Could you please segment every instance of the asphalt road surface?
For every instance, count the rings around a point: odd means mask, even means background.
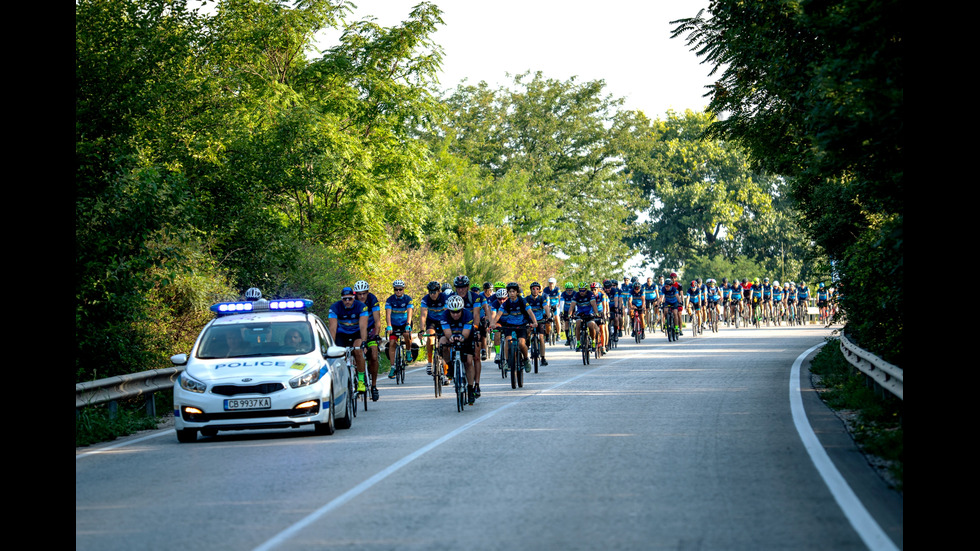
[[[450,388],[437,400],[423,368],[411,368],[405,386],[383,379],[380,400],[358,415],[351,429],[316,437],[310,429],[255,432],[227,432],[179,445],[172,430],[151,432],[76,451],[76,549],[399,549],[721,549],[902,549],[902,496],[888,489],[858,452],[836,417],[829,413],[809,387],[804,355],[832,333],[828,328],[800,327],[722,329],[720,333],[668,343],[662,335],[651,335],[639,345],[625,338],[613,353],[584,367],[580,356],[560,346],[548,354],[550,365],[526,376],[524,389],[512,390],[490,361],[485,366],[478,403],[458,414]],[[809,429],[820,439],[816,446],[806,444]],[[793,399],[807,412],[793,413]]]

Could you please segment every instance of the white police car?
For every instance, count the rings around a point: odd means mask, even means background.
[[[198,433],[211,437],[219,431],[296,427],[312,424],[318,434],[332,434],[335,428],[350,428],[354,414],[353,383],[343,347],[335,346],[322,320],[308,311],[313,302],[308,300],[261,300],[214,304],[211,309],[219,315],[205,326],[189,354],[177,354],[170,359],[174,364],[186,366],[174,385],[174,410],[176,431],[179,442],[194,442]]]

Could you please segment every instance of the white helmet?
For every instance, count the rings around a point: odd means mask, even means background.
[[[405,284],[403,280],[397,279],[399,280],[394,280],[392,284],[393,287],[405,287]]]
[[[360,280],[355,283],[353,288],[355,292],[364,292],[369,290],[369,285],[365,280]]]
[[[248,289],[245,293],[245,298],[250,301],[255,301],[261,299],[262,297],[260,289],[256,288],[257,287],[253,287]]]
[[[446,308],[451,311],[457,311],[462,310],[464,306],[464,302],[462,298],[458,295],[451,295],[447,300],[446,304]]]
[[[548,279],[548,283],[557,283],[557,282],[556,278],[552,277]]]
[[[508,294],[507,290],[508,289],[505,288],[501,289],[497,289],[496,294],[497,298],[502,299],[503,299],[507,298]]]

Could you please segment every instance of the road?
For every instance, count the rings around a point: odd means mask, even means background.
[[[723,329],[717,334],[670,343],[663,336],[650,336],[640,346],[630,341],[587,367],[568,349],[554,350],[540,373],[527,375],[524,389],[512,390],[492,365],[487,366],[478,403],[458,414],[451,394],[435,399],[423,369],[410,370],[405,386],[384,380],[379,401],[357,416],[351,429],[320,437],[307,430],[225,433],[190,444],[178,444],[172,430],[145,434],[76,452],[76,549],[723,549],[902,549],[902,497],[887,489],[855,449],[839,422],[809,389],[804,361],[802,382],[791,380],[795,360],[832,333],[828,328]],[[793,394],[807,410],[803,425],[811,427],[832,459],[831,471],[841,473],[867,519],[840,497],[842,490],[821,468],[792,411]]]

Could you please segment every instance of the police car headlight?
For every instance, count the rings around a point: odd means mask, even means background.
[[[289,383],[292,388],[298,388],[316,383],[320,378],[320,370],[312,370],[290,380]]]
[[[203,383],[189,376],[185,372],[180,374],[179,381],[181,388],[188,391],[198,393],[204,393],[206,389],[206,385]]]

